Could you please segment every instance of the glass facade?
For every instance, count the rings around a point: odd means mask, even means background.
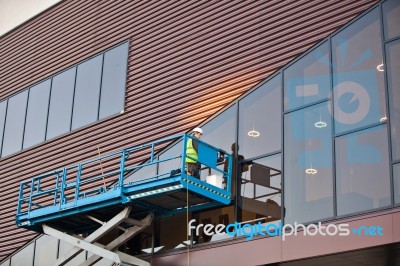
[[[226,224],[237,222],[288,223],[311,223],[399,206],[400,202],[400,82],[400,61],[399,0],[384,1],[321,42],[236,101],[200,127],[205,131],[202,140],[235,155],[232,204],[219,207],[156,219],[152,226],[142,233],[138,239],[130,241],[120,249],[131,254],[156,253],[219,241],[237,239],[226,234],[212,237],[202,234],[187,239],[187,220],[196,219],[197,223]],[[0,122],[5,119],[3,153],[10,154],[22,145],[24,128],[24,111],[31,97],[22,93],[0,102]],[[126,182],[136,181],[181,166],[180,145],[172,145],[159,154],[160,159],[172,155],[178,156],[175,160],[140,169],[127,178]],[[113,105],[121,103],[122,95],[117,95],[107,104],[104,98],[110,88],[106,81],[94,88],[93,93],[99,93],[100,117],[107,117],[110,113],[124,110]],[[104,55],[104,61],[114,65],[114,58],[123,58],[123,50]],[[49,119],[57,101],[52,91],[50,96]],[[75,76],[75,69],[71,69],[66,79],[71,83]],[[60,128],[67,124],[71,116],[66,115]],[[17,138],[5,145],[15,130]],[[67,102],[64,110],[72,110],[72,102]],[[103,76],[108,71],[105,63],[102,69]],[[204,170],[200,178],[204,180],[208,172]],[[72,85],[66,88],[71,96]],[[99,88],[106,88],[106,92],[99,92]],[[121,70],[118,75],[125,78]],[[53,88],[57,81],[53,78]],[[73,112],[79,112],[78,106]],[[77,76],[77,83],[82,82]],[[56,113],[61,117],[61,110]],[[37,240],[36,249],[40,246]]]
[[[338,216],[388,206],[391,204],[390,193],[390,175],[388,153],[388,149],[387,130],[386,126],[380,126],[356,132],[340,137],[335,140],[336,157],[336,176],[337,198],[337,212]]]
[[[337,134],[378,123],[386,118],[386,103],[384,80],[384,72],[379,70],[383,67],[383,58],[381,36],[381,30],[379,14],[379,9],[375,8],[348,27],[341,31],[331,39],[332,45],[333,90],[334,117],[335,119],[335,133]]]
[[[46,129],[48,110],[51,82],[50,80],[47,80],[29,89],[29,95],[27,111],[26,115],[25,128],[24,136],[23,149],[28,148],[41,142],[45,140]]]
[[[71,127],[71,119],[73,102],[76,70],[76,66],[59,74],[53,77],[48,120],[46,139],[51,139],[58,136],[63,134],[69,132]]]
[[[284,121],[284,134],[285,144],[284,152],[285,180],[284,178],[285,190],[286,222],[290,223],[295,222],[307,222],[327,218],[333,216],[333,189],[332,166],[332,124],[329,109],[329,102],[324,102],[319,104],[314,105],[286,114]]]
[[[58,245],[59,241],[55,238],[47,235],[43,235],[35,241],[36,245],[35,246],[35,251],[34,266],[48,266],[53,265],[54,261],[56,261],[58,252]]]
[[[239,128],[238,126],[239,150],[240,154],[244,156],[244,158],[250,158],[281,150],[281,86],[281,76],[278,75],[258,88],[241,100],[239,102]]]
[[[43,81],[26,90],[0,102],[0,136],[1,158],[39,144],[46,140],[52,139],[68,132],[88,125],[97,121],[120,113],[124,110],[126,77],[128,58],[129,43],[125,42]]]

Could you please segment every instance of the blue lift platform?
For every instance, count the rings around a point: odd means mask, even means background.
[[[100,154],[94,159],[35,177],[20,184],[16,221],[17,226],[54,236],[75,245],[70,255],[57,261],[56,265],[63,265],[83,250],[89,251],[98,257],[90,259],[97,262],[101,256],[123,266],[123,259],[130,261],[130,265],[149,265],[138,259],[114,250],[150,224],[153,217],[173,215],[181,212],[194,211],[231,203],[232,155],[229,154],[198,139],[198,161],[207,172],[224,179],[225,187],[211,184],[187,174],[185,162],[187,140],[193,136],[183,134],[100,156]],[[102,249],[96,241],[114,227],[124,225],[131,234],[124,239],[117,239]],[[178,152],[170,155],[159,155],[155,152],[161,150],[169,145],[174,145]],[[146,163],[135,165],[137,158],[151,158]],[[77,239],[76,234],[90,234],[88,239]],[[89,258],[83,265],[92,265]]]

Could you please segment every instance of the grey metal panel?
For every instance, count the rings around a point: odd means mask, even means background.
[[[36,234],[15,227],[14,220],[19,182],[35,175],[97,156],[97,146],[104,153],[167,136],[188,131],[212,115],[263,79],[370,6],[377,1],[255,1],[79,1],[65,0],[0,38],[0,100],[4,99],[101,51],[126,39],[130,39],[126,100],[124,113],[51,140],[40,145],[0,160],[1,182],[0,201],[6,208],[0,208],[0,220],[6,222],[0,225],[0,248],[0,261],[26,243]],[[144,154],[138,157],[137,162],[147,159]]]

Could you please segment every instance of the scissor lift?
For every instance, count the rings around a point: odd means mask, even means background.
[[[110,260],[119,265],[148,265],[147,262],[115,250],[150,225],[154,216],[162,216],[230,204],[231,196],[232,156],[223,151],[198,139],[198,161],[202,166],[225,180],[225,188],[210,184],[187,174],[185,164],[187,139],[194,137],[184,134],[107,154],[85,162],[38,176],[21,183],[16,218],[17,226],[54,236],[75,246],[65,257],[58,259],[55,265],[63,265],[84,250],[95,254],[80,265],[92,265],[102,257]],[[105,246],[95,242],[116,227],[124,230],[123,234]],[[167,156],[157,156],[155,151],[172,143],[181,150],[178,154]],[[148,162],[138,165],[134,164],[138,157],[151,157]],[[222,160],[229,163],[227,169],[220,165]],[[84,238],[78,235],[89,235]]]

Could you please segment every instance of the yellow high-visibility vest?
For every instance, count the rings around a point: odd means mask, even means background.
[[[190,158],[186,157],[185,163],[196,163],[198,158],[198,155],[195,149],[194,150],[192,139],[189,139],[187,143],[186,151],[186,155],[192,157]]]

